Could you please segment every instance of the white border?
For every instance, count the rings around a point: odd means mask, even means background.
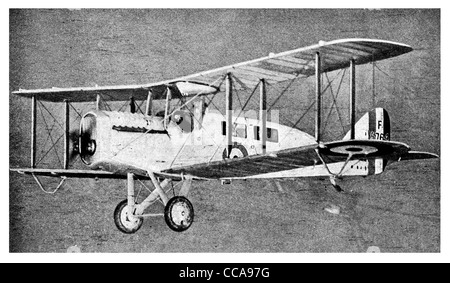
[[[233,262],[331,262],[450,262],[448,241],[449,237],[449,227],[448,223],[449,209],[448,186],[449,174],[441,174],[441,254],[331,254],[327,253],[321,254],[276,253],[264,254],[220,254],[214,253],[172,254],[168,253],[160,254],[156,253],[148,254],[27,254],[9,253],[9,189],[9,182],[8,178],[9,164],[9,144],[7,140],[3,138],[2,145],[2,182],[1,211],[0,262],[169,262],[216,262],[220,263]],[[202,7],[215,8],[352,8],[363,8],[367,3],[363,1],[315,1],[309,4],[302,2],[300,7],[300,1],[286,1],[282,0],[269,2],[258,1],[261,6],[255,6],[254,1],[247,2],[241,1],[208,1],[206,5],[204,1],[172,1],[168,0],[152,6],[147,8],[198,8]],[[448,34],[444,30],[449,26],[448,13],[443,1],[383,1],[376,1],[376,5],[369,8],[383,7],[388,8],[441,8],[441,51],[441,78],[448,78],[448,57],[445,52],[448,48]],[[9,86],[9,32],[9,8],[36,8],[57,7],[64,8],[61,1],[2,1],[3,6],[1,12],[3,46],[2,67],[2,76],[3,86]],[[105,7],[105,2],[80,0],[76,2],[75,8],[80,7],[95,8],[99,7],[116,8],[142,8],[152,2],[130,1],[109,1]],[[5,88],[2,96],[1,111],[2,130],[9,129],[9,99]],[[441,85],[441,109],[448,109],[448,80],[443,79]],[[449,172],[446,161],[448,157],[446,147],[441,147],[441,172]],[[447,130],[441,126],[441,144],[447,146]],[[449,121],[448,111],[441,111],[441,124],[445,125],[442,121]]]

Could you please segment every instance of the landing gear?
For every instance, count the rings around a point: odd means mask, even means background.
[[[165,215],[165,220],[168,226],[173,230],[179,232],[185,231],[190,227],[193,222],[194,218],[194,211],[193,207],[191,203],[188,199],[183,196],[176,196],[171,198],[167,204],[165,208],[164,217]]]
[[[123,233],[130,234],[137,232],[141,228],[144,218],[164,216],[167,225],[173,230],[179,232],[185,231],[192,225],[194,218],[194,210],[192,204],[186,197],[191,186],[192,180],[188,179],[181,180],[176,186],[167,186],[172,183],[170,179],[165,179],[161,182],[156,178],[152,172],[148,172],[150,178],[154,186],[154,190],[149,190],[141,181],[141,184],[151,193],[142,202],[137,203],[138,196],[135,196],[135,190],[134,185],[135,177],[133,173],[128,173],[127,177],[128,191],[128,198],[118,204],[114,212],[114,221],[118,229]],[[159,200],[165,206],[164,213],[158,213],[144,214],[145,210]],[[179,195],[175,196],[175,187],[181,183],[181,188],[179,191]],[[166,193],[172,191],[174,195],[170,200]]]
[[[114,221],[116,225],[117,228],[122,232],[127,234],[131,234],[137,232],[141,227],[143,223],[143,219],[134,216],[129,214],[129,210],[127,206],[128,200],[126,199],[124,200],[118,204],[114,212]]]

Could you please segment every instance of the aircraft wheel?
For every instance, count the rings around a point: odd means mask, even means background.
[[[118,229],[122,232],[127,234],[131,234],[137,232],[141,227],[143,223],[143,219],[134,217],[131,220],[128,214],[128,202],[125,198],[125,200],[119,203],[116,208],[114,212],[114,221]]]
[[[169,200],[165,208],[164,217],[165,215],[165,220],[167,224],[171,229],[175,231],[180,232],[187,230],[191,225],[194,219],[194,210],[192,205],[190,201],[186,197],[182,196],[175,196]]]

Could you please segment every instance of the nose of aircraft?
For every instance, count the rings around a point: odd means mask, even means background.
[[[96,118],[93,114],[89,113],[82,118],[80,125],[79,149],[81,159],[85,164],[90,165],[92,162],[92,157],[95,153],[97,148],[96,137]]]

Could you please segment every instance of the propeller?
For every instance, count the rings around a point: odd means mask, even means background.
[[[80,134],[79,133],[79,129],[74,129],[69,132],[69,144],[70,142],[69,151],[69,161],[72,162],[74,161],[79,154],[79,138]]]
[[[82,162],[90,166],[92,157],[96,151],[96,118],[93,114],[89,114],[84,116],[80,124],[81,125],[79,133],[75,132],[74,137],[75,142],[74,143],[76,151],[75,155],[80,155]]]

